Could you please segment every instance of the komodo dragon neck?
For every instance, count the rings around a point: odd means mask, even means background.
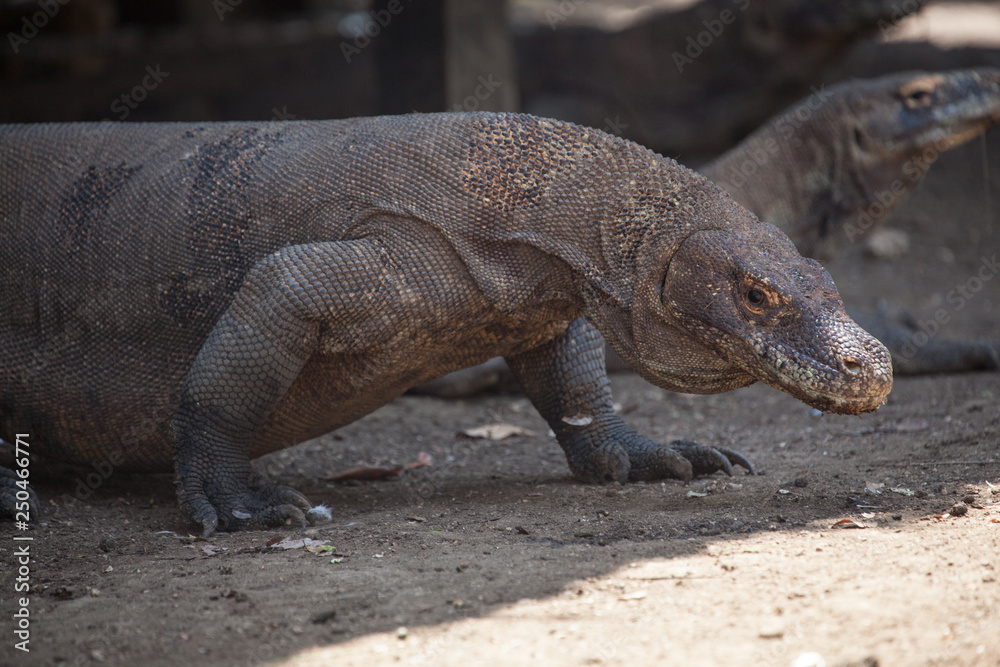
[[[826,258],[875,228],[905,201],[940,153],[968,141],[1000,121],[1000,70],[986,68],[942,73],[910,72],[864,81],[849,82],[814,93],[749,136],[743,142],[701,170],[762,219],[772,222],[786,232],[804,255]]]

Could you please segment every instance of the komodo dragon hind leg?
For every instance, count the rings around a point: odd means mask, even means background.
[[[0,518],[20,521],[25,514],[32,520],[36,520],[40,516],[39,511],[40,503],[35,491],[28,485],[13,471],[0,465]],[[23,512],[23,502],[27,502],[28,512]],[[19,511],[19,502],[22,515],[18,517]],[[17,498],[20,491],[21,499]]]
[[[746,458],[736,452],[708,447],[688,441],[679,441],[666,445],[649,440],[624,423],[613,410],[611,392],[604,365],[604,342],[596,328],[582,318],[572,321],[563,334],[551,341],[525,353],[507,358],[511,370],[532,402],[552,428],[567,457],[571,470],[577,478],[588,482],[643,481],[670,478],[689,480],[694,476],[711,474],[720,470],[732,475],[734,463],[754,471]]]

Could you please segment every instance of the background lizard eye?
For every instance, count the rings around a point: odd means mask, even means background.
[[[754,305],[758,305],[762,304],[764,300],[764,296],[762,292],[756,289],[749,289],[746,294],[746,299],[749,304]]]
[[[912,109],[927,107],[931,105],[933,101],[933,94],[935,87],[935,81],[926,77],[911,82],[905,85],[900,89],[899,94],[907,108]]]

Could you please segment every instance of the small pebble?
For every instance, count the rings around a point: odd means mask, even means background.
[[[785,632],[784,628],[779,625],[773,625],[769,626],[766,626],[759,630],[758,637],[765,639],[779,639],[783,637]]]
[[[889,260],[896,259],[908,253],[910,246],[909,235],[900,230],[884,228],[870,234],[865,244],[865,250],[868,255],[880,259]]]
[[[968,513],[968,506],[961,502],[959,502],[952,506],[948,513],[952,516],[963,516]]]
[[[793,485],[799,488],[803,488],[807,487],[808,483],[807,478],[803,477],[799,477],[794,480]]]
[[[902,514],[898,514],[898,513],[892,515],[892,519],[896,521],[901,521],[902,519]]]
[[[398,639],[405,639],[408,635],[408,629],[404,626],[400,626],[396,631],[396,635]]]

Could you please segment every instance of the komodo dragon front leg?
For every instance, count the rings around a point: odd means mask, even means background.
[[[362,345],[343,326],[374,315],[382,302],[370,295],[386,295],[380,281],[384,276],[372,268],[380,265],[378,250],[369,240],[292,246],[269,256],[250,273],[238,294],[203,344],[183,385],[181,402],[174,420],[179,499],[183,508],[202,526],[206,535],[218,528],[225,530],[257,529],[289,522],[303,524],[311,505],[305,497],[289,487],[271,485],[250,470],[250,450],[255,435],[318,347],[323,327],[346,347]]]
[[[551,427],[564,451],[573,474],[579,479],[590,482],[641,481],[669,478],[689,480],[695,475],[706,475],[722,470],[732,476],[732,464],[742,465],[753,474],[753,467],[742,454],[723,448],[710,448],[688,441],[678,441],[665,445],[647,439],[623,422],[614,411],[610,386],[605,370],[603,338],[593,325],[582,318],[572,321],[561,336],[532,350],[506,359],[515,377],[532,402]]]

